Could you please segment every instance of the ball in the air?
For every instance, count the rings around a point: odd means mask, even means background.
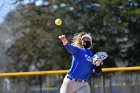
[[[59,18],[55,20],[55,24],[58,26],[61,26],[62,24],[62,20]]]

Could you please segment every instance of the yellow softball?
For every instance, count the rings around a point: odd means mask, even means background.
[[[62,20],[59,18],[58,17],[55,21],[55,23],[57,26],[61,26],[62,24]]]

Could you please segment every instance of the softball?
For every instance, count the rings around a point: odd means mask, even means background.
[[[59,18],[58,17],[55,21],[55,23],[57,26],[61,26],[62,24],[62,20]]]

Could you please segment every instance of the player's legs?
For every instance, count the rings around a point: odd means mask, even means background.
[[[77,93],[90,93],[90,89],[88,85],[86,86],[81,87],[78,91],[75,92]]]
[[[86,82],[80,82],[73,80],[68,79],[67,76],[66,76],[63,81],[62,85],[60,89],[60,93],[90,93],[90,89],[88,83]]]
[[[64,80],[60,89],[60,93],[74,93],[74,92],[77,87],[77,83],[73,81],[68,79],[69,78],[64,78]]]
[[[75,89],[76,86],[74,84],[70,84],[66,82],[63,82],[63,83],[60,89],[60,93],[74,93]]]

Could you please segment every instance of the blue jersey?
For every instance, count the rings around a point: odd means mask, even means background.
[[[95,70],[95,66],[96,65],[92,64],[92,60],[94,55],[89,49],[77,47],[72,45],[69,43],[68,42],[65,46],[65,47],[72,55],[72,63],[70,68],[68,72],[68,75],[73,78],[78,79],[87,80],[90,75],[92,74],[93,70],[94,68]]]

